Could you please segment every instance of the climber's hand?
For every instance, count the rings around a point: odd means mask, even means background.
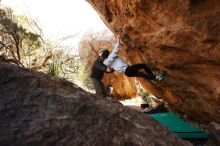
[[[112,70],[112,68],[111,67],[107,67],[106,71],[109,72],[113,71]]]
[[[109,67],[107,67],[106,71],[107,73],[111,73],[115,71],[114,70],[110,65]]]

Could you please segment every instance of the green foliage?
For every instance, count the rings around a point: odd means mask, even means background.
[[[59,77],[61,72],[61,70],[60,61],[59,61],[55,59],[56,60],[52,60],[54,61],[49,65],[49,68],[47,74],[51,76]]]
[[[151,96],[149,96],[150,94],[146,91],[141,88],[139,90],[139,94],[144,101],[150,105],[152,104],[153,100]]]
[[[91,81],[90,77],[90,73],[91,73],[87,66],[81,61],[80,61],[79,65],[79,69],[76,75],[78,81],[81,83],[82,87],[84,87],[88,89],[93,89],[92,81]]]
[[[36,65],[40,66],[41,60],[38,58],[45,58],[47,53],[42,51],[43,42],[43,40],[40,34],[41,30],[40,29],[34,21],[29,18],[25,16],[20,16],[14,15],[12,10],[10,8],[2,7],[1,5],[0,10],[0,33],[1,37],[0,42],[0,51],[5,53],[9,59],[13,59],[18,61],[20,65],[30,68],[34,67],[31,65]]]
[[[65,52],[66,48],[61,46],[57,43],[42,38],[42,32],[35,21],[23,15],[14,15],[13,10],[9,8],[4,7],[0,5],[0,54],[5,54],[8,60],[14,60],[22,66],[44,72],[52,76],[60,77],[65,78],[79,85],[83,88],[89,89],[93,89],[93,87],[89,76],[90,72],[83,62],[79,56],[69,56]]]

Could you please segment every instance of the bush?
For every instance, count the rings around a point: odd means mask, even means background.
[[[149,93],[141,88],[140,90],[139,88],[139,94],[144,101],[150,105],[152,104],[153,100]]]
[[[78,81],[80,82],[81,86],[86,88],[90,90],[93,89],[92,81],[91,81],[90,77],[90,73],[91,73],[87,66],[82,62],[80,62],[79,65],[79,69],[77,74],[76,75]]]
[[[54,61],[49,65],[49,68],[47,74],[52,76],[59,77],[61,72],[61,70],[60,61],[56,60],[52,60]]]

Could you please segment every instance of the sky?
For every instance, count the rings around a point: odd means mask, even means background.
[[[30,17],[39,23],[43,31],[44,35],[54,41],[58,40],[66,36],[78,34],[76,37],[70,39],[65,42],[67,46],[72,46],[70,47],[76,46],[83,33],[89,30],[92,30],[96,32],[103,30],[107,28],[102,21],[94,9],[84,0],[1,0],[2,4],[10,7],[14,10],[16,14],[24,14]]]

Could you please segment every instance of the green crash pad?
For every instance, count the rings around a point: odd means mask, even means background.
[[[208,134],[201,129],[196,127],[193,125],[189,123],[188,123],[182,119],[174,113],[170,112],[164,112],[166,113],[149,114],[148,115],[153,118],[160,122],[160,123],[166,127],[171,131],[174,133],[176,133],[178,137],[185,139],[207,139],[208,135]]]

